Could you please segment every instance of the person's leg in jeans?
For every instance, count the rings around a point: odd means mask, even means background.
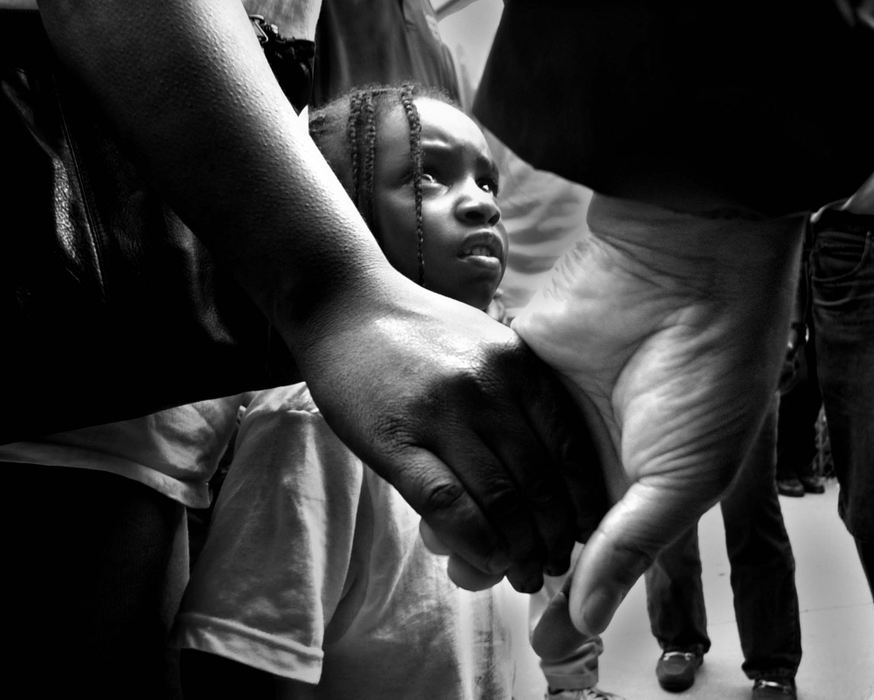
[[[781,390],[778,423],[777,452],[777,470],[778,490],[786,495],[801,495],[805,492],[821,493],[824,489],[821,476],[816,472],[814,466],[817,450],[816,423],[822,403],[816,373],[814,341],[812,336],[799,352],[796,375],[787,387]],[[802,491],[798,493],[797,488],[800,484]],[[793,486],[790,494],[788,486]],[[782,491],[779,485],[784,482]]]
[[[742,668],[750,679],[794,679],[801,658],[801,639],[798,600],[795,583],[795,560],[784,524],[775,483],[778,399],[775,392],[773,404],[734,485],[721,504],[731,576],[734,607],[744,660]]]
[[[805,383],[806,387],[804,407],[805,413],[804,424],[810,428],[806,433],[803,442],[811,458],[802,460],[798,473],[806,488],[810,492],[817,493],[824,492],[825,478],[817,464],[818,445],[817,440],[817,423],[822,405],[822,398],[819,387],[815,346],[815,334],[811,323],[808,319],[809,329],[809,337],[804,349],[802,363],[805,370]],[[809,484],[813,484],[823,487],[814,489],[809,488]],[[778,428],[778,442],[779,440],[779,426]]]
[[[864,206],[859,214],[826,207],[814,217],[809,238],[811,281],[818,372],[835,471],[840,485],[839,514],[853,537],[873,595],[874,591],[874,456],[874,239],[874,192],[867,196],[869,212]],[[870,188],[874,190],[874,177]]]
[[[662,551],[645,574],[647,606],[651,630],[663,651],[689,651],[703,656],[709,649],[711,644],[707,632],[707,621],[701,574],[702,570],[698,544],[697,526],[689,530]]]

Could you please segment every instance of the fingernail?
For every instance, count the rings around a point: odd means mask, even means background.
[[[607,588],[598,588],[583,603],[580,617],[585,629],[581,631],[591,635],[602,633],[608,625],[622,599],[622,595],[617,592]]]

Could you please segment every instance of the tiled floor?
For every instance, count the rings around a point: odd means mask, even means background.
[[[802,638],[804,654],[797,678],[799,700],[874,700],[874,606],[850,538],[836,513],[837,484],[829,479],[826,494],[780,499],[797,563],[797,583],[801,612]],[[668,700],[675,697],[699,700],[744,700],[750,697],[751,684],[740,670],[742,660],[731,599],[721,517],[718,508],[706,513],[699,525],[705,594],[712,647],[692,689],[680,694],[667,693],[658,687],[653,670],[660,651],[649,631],[642,580],[632,589],[604,636],[605,650],[600,662],[600,687],[633,700]],[[508,589],[511,623],[521,642],[516,644],[518,667],[515,700],[542,700],[544,688],[536,661],[524,645],[525,626],[523,597]]]

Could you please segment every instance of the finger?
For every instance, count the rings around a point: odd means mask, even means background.
[[[563,492],[567,494],[575,519],[575,541],[585,541],[609,509],[610,505],[601,462],[593,433],[592,418],[585,416],[578,403],[579,399],[567,388],[563,379],[532,354],[530,361],[539,367],[540,381],[526,389],[527,400],[525,404],[532,431],[538,436],[552,464],[556,465],[554,476]],[[563,574],[568,568],[565,564],[562,568],[554,565],[551,575]],[[534,376],[533,370],[528,376]]]
[[[444,536],[444,532],[432,519],[426,518],[446,545],[450,546],[452,551],[477,568],[492,574],[506,573],[508,580],[517,591],[528,593],[536,591],[542,586],[545,561],[545,548],[532,520],[528,497],[517,483],[517,474],[532,464],[521,465],[499,459],[486,445],[483,439],[475,434],[474,439],[460,440],[442,446],[440,457],[453,466],[455,473],[468,492],[472,494],[489,520],[502,535],[509,558],[508,566],[501,572],[486,568],[478,561],[469,557],[466,551],[459,549]],[[497,420],[493,412],[480,412],[478,420],[493,421]],[[525,438],[516,435],[512,445],[524,444]]]
[[[449,548],[441,542],[437,535],[423,519],[419,525],[420,535],[426,548],[432,553],[438,555],[448,555],[447,564],[447,571],[449,578],[458,586],[469,591],[478,591],[488,589],[500,582],[504,576],[500,574],[489,574],[478,569],[451,552]]]
[[[461,588],[471,591],[479,591],[488,589],[499,583],[505,577],[502,575],[496,575],[483,572],[466,562],[459,555],[451,554],[448,559],[447,570],[448,575],[451,581]]]
[[[504,425],[507,433],[515,438],[512,442],[507,438],[495,441],[492,448],[512,478],[520,495],[524,500],[527,518],[530,523],[538,559],[529,567],[513,565],[508,573],[508,578],[514,586],[527,578],[540,578],[543,572],[554,575],[564,573],[569,568],[570,554],[575,542],[576,520],[574,509],[566,487],[562,484],[558,470],[548,459],[546,451],[533,434],[529,424],[521,417],[517,420],[504,420],[495,423]]]
[[[558,374],[526,349],[521,368],[516,370],[522,379],[515,385],[517,402],[523,407],[524,425],[506,430],[515,435],[530,436],[527,444],[518,439],[511,450],[494,447],[516,478],[522,492],[526,495],[538,535],[544,544],[546,555],[546,573],[555,576],[567,572],[571,552],[576,541],[584,541],[607,511],[610,505],[601,465],[588,421]]]
[[[444,545],[432,528],[423,520],[420,520],[419,527],[420,535],[426,548],[433,554],[442,556],[446,556],[452,553],[450,549]]]
[[[700,516],[716,501],[688,491],[688,482],[684,485],[690,497],[682,496],[667,482],[654,486],[639,482],[631,486],[618,503],[611,509],[586,545],[573,570],[569,599],[569,609],[574,626],[584,634],[591,636],[604,631],[627,593],[664,547],[698,521]]]
[[[482,483],[479,492],[469,484],[477,485],[476,480],[461,481],[444,461],[427,449],[408,446],[395,452],[393,460],[383,461],[380,472],[399,492],[404,499],[420,514],[428,528],[425,532],[429,538],[427,542],[458,555],[482,572],[503,576],[511,564],[506,541],[486,516],[483,510],[471,494],[482,493]]]

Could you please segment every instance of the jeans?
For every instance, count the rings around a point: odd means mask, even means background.
[[[812,299],[812,316],[816,340],[817,367],[836,474],[840,484],[839,513],[848,530],[855,538],[873,593],[874,541],[874,246],[874,214],[854,215],[826,208],[811,227],[807,241]]]
[[[736,618],[744,660],[742,668],[749,678],[772,677],[794,677],[801,659],[801,640],[798,601],[795,583],[795,561],[783,520],[776,489],[776,433],[778,401],[776,395],[773,405],[735,483],[721,503]],[[645,574],[647,605],[652,633],[663,650],[687,650],[705,653],[709,650],[697,531],[695,526],[664,550]]]

